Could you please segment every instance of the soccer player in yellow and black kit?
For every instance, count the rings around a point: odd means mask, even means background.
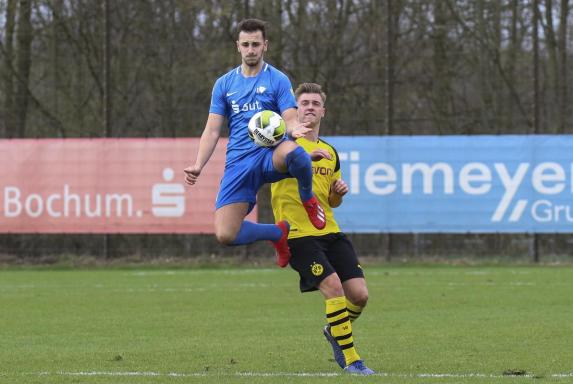
[[[369,375],[375,372],[365,366],[355,348],[352,333],[352,322],[360,316],[368,300],[368,292],[363,272],[360,266],[352,244],[338,226],[334,218],[332,208],[337,207],[342,203],[342,198],[348,191],[348,186],[341,178],[339,158],[335,148],[319,138],[320,122],[325,113],[325,105],[326,96],[320,85],[312,83],[302,83],[295,92],[299,122],[308,122],[307,127],[313,130],[304,137],[297,139],[297,144],[306,150],[313,159],[321,158],[313,163],[313,190],[324,210],[327,225],[322,229],[317,229],[310,224],[302,207],[295,179],[284,179],[271,185],[273,213],[276,221],[286,220],[291,226],[287,241],[291,251],[290,266],[300,274],[300,291],[305,292],[320,290],[325,299],[327,324],[322,331],[333,349],[335,359],[339,366],[350,373]],[[318,155],[325,151],[330,154],[331,159]]]

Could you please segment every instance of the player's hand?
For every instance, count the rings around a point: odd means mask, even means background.
[[[340,179],[333,181],[331,188],[331,191],[335,193],[340,196],[344,196],[349,190],[349,188],[347,184],[344,180]]]
[[[318,148],[320,149],[316,149],[309,154],[312,161],[318,161],[325,158],[329,160],[333,159],[331,155],[327,150],[323,149]]]
[[[310,123],[308,122],[303,122],[305,123],[300,123],[293,128],[291,132],[291,137],[295,139],[302,137],[303,137],[308,133],[312,131],[312,129],[306,126]]]
[[[199,176],[201,172],[201,168],[196,165],[192,165],[184,169],[185,177],[185,183],[189,185],[193,185],[196,183]]]

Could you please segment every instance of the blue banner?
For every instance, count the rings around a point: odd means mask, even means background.
[[[342,178],[349,184],[350,190],[341,206],[335,209],[335,216],[343,231],[359,233],[494,233],[498,232],[561,233],[573,232],[573,135],[507,135],[483,136],[359,136],[340,136],[323,138],[337,149],[341,160]]]

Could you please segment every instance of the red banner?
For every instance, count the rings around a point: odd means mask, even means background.
[[[183,169],[195,159],[200,139],[46,139],[0,140],[0,232],[5,233],[214,233],[214,205],[219,184],[224,168],[226,139],[221,140],[210,161],[203,171],[196,185],[192,187],[185,185]],[[255,220],[257,212],[253,211],[248,219]]]

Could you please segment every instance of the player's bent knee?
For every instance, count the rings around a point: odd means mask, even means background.
[[[288,140],[284,140],[279,146],[280,150],[284,152],[286,154],[285,155],[296,149],[299,145],[297,144],[293,141]]]
[[[362,290],[354,295],[353,296],[351,302],[356,305],[361,307],[365,307],[368,301],[368,291],[366,290]]]
[[[287,172],[288,168],[287,163],[287,155],[297,148],[299,146],[292,141],[285,140],[280,144],[276,148],[273,153],[273,167],[280,172]]]
[[[233,234],[227,231],[222,231],[220,232],[216,232],[215,236],[218,242],[224,245],[231,245],[235,239],[237,234]]]

